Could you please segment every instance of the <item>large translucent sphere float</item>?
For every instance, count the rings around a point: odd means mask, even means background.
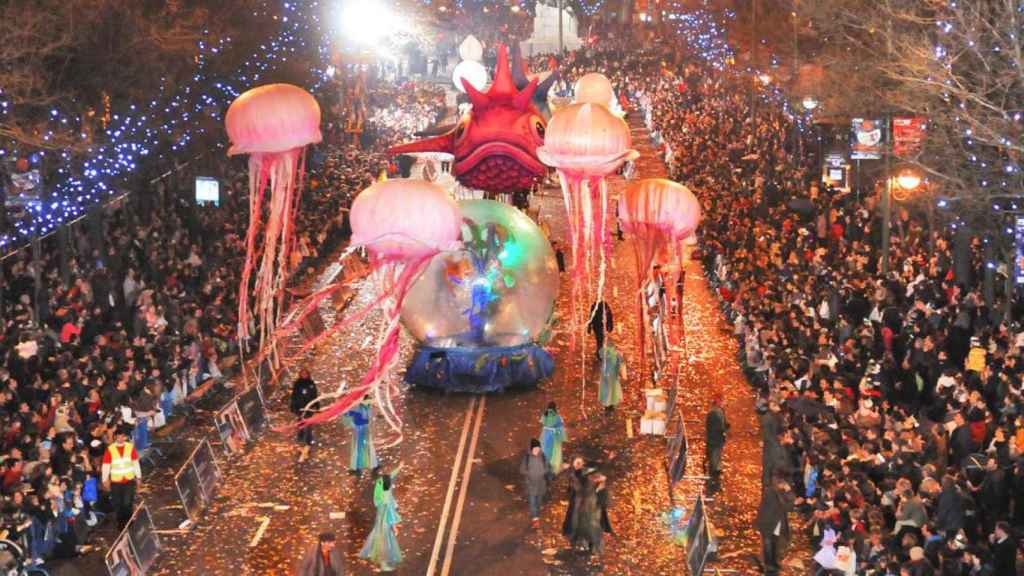
[[[438,254],[409,292],[401,314],[402,323],[419,342],[435,348],[472,348],[521,345],[535,341],[549,320],[558,290],[558,268],[551,245],[538,226],[520,210],[506,204],[489,200],[466,200],[458,202],[463,218],[461,233],[464,246],[460,251]]]

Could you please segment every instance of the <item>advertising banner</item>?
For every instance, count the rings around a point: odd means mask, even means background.
[[[244,422],[250,440],[262,431],[266,422],[266,415],[261,395],[258,387],[253,386],[249,389],[238,396],[237,401],[238,408]]]
[[[925,138],[927,126],[927,119],[924,117],[893,117],[893,151],[896,156],[904,157],[916,155],[921,149]]]
[[[854,118],[852,121],[850,157],[855,160],[878,159],[882,158],[883,146],[886,140],[886,134],[885,121],[881,119],[872,119]]]
[[[212,498],[221,476],[213,456],[212,449],[207,440],[203,440],[196,448],[190,457],[184,464],[175,477],[175,483],[179,493],[179,497],[189,519],[195,522],[201,512]]]

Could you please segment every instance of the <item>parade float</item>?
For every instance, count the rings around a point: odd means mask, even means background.
[[[405,381],[418,386],[448,391],[487,392],[532,385],[552,374],[554,366],[551,356],[537,343],[552,314],[558,289],[558,271],[553,250],[539,227],[524,213],[506,204],[490,200],[463,200],[458,203],[462,217],[460,249],[436,255],[407,295],[401,314],[402,323],[420,345],[406,373]]]

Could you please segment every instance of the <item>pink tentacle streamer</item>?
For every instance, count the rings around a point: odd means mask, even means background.
[[[386,275],[381,295],[375,302],[375,306],[388,296],[393,297],[393,301],[384,307],[388,323],[378,349],[378,353],[373,363],[357,386],[311,417],[278,429],[280,431],[294,430],[330,421],[343,414],[366,394],[380,386],[392,366],[397,359],[401,333],[399,319],[402,306],[411,287],[427,267],[434,254],[427,254],[403,265],[397,261],[385,266],[384,274]],[[385,404],[382,409],[391,411],[387,418],[396,421],[400,427],[401,422],[393,412],[393,408]],[[346,324],[351,324],[350,319],[345,319]]]

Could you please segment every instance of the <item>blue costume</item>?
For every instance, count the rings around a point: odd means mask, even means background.
[[[562,418],[554,408],[548,408],[542,417],[541,421],[543,428],[540,436],[540,440],[543,452],[547,458],[552,473],[557,474],[560,472],[563,460],[562,453],[562,445],[567,439],[564,427],[564,422]]]
[[[358,471],[365,469],[373,469],[380,465],[374,448],[371,430],[372,415],[372,407],[367,403],[362,403],[345,413],[343,419],[346,425],[352,429],[353,436],[350,451],[350,459],[349,470]]]
[[[620,379],[620,374],[623,358],[609,341],[599,352],[602,362],[601,375],[599,391],[599,400],[604,407],[613,407],[622,401],[622,389]]]
[[[359,554],[360,558],[371,560],[379,565],[382,570],[394,570],[402,560],[402,554],[398,544],[394,528],[402,521],[397,511],[397,504],[393,497],[389,479],[385,488],[385,476],[377,479],[374,491],[374,502],[376,509],[376,516],[374,526],[367,540]]]

